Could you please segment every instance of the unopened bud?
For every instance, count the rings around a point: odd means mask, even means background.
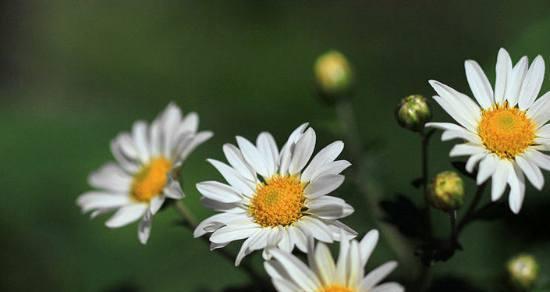
[[[432,183],[428,199],[433,207],[445,211],[451,211],[460,208],[464,202],[464,190],[462,178],[455,172],[451,171],[445,171],[436,175]]]
[[[351,67],[345,56],[340,52],[332,50],[325,53],[318,57],[314,66],[314,73],[319,90],[323,97],[330,98],[332,101],[338,98],[340,98],[350,93],[353,80],[353,75]]]
[[[532,287],[536,280],[538,276],[539,271],[539,267],[534,257],[530,255],[523,254],[513,258],[508,261],[507,268],[508,273],[510,281],[514,286],[520,290],[528,290]]]
[[[396,116],[399,124],[403,127],[417,132],[422,130],[426,122],[428,122],[431,118],[431,113],[430,108],[425,98],[421,95],[411,95],[402,99],[396,110]]]

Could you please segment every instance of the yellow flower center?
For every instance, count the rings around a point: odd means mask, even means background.
[[[305,200],[304,191],[305,185],[301,183],[300,179],[295,176],[273,176],[264,183],[258,184],[255,194],[251,201],[249,209],[249,214],[254,218],[255,222],[264,227],[287,226],[295,222],[301,218]]]
[[[143,166],[139,172],[134,176],[131,189],[131,194],[136,201],[148,202],[154,197],[161,193],[168,180],[168,174],[172,166],[172,162],[162,157],[153,159],[148,165]]]
[[[524,152],[529,146],[533,144],[535,137],[535,124],[530,118],[526,116],[525,112],[515,107],[509,107],[506,102],[504,105],[491,108],[482,112],[482,117],[478,127],[478,133],[485,147],[492,152],[504,159],[512,159],[516,156]]]
[[[354,289],[336,284],[325,287],[324,287],[318,292],[354,292]]]

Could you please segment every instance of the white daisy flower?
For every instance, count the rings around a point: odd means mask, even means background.
[[[138,238],[145,245],[150,233],[152,216],[160,209],[166,198],[181,199],[184,195],[177,180],[178,171],[186,157],[199,145],[211,137],[212,133],[207,131],[197,132],[199,118],[197,114],[193,113],[183,116],[180,109],[174,104],[170,104],[161,115],[154,120],[150,125],[143,121],[135,122],[131,133],[125,132],[118,135],[111,143],[111,149],[116,161],[107,163],[89,176],[89,184],[98,190],[91,191],[83,194],[76,200],[83,212],[92,211],[92,217],[109,211],[118,210],[106,223],[109,228],[121,227],[141,219],[138,230]]]
[[[545,70],[544,60],[539,54],[529,67],[526,55],[514,66],[506,49],[499,49],[496,67],[496,80],[494,90],[477,62],[468,59],[465,63],[467,80],[477,103],[467,96],[437,81],[429,81],[438,94],[434,99],[458,124],[450,123],[428,123],[427,126],[443,129],[442,141],[456,138],[463,139],[465,143],[456,145],[450,152],[450,156],[470,156],[465,167],[470,173],[479,162],[477,184],[481,184],[492,176],[492,186],[491,197],[493,201],[498,200],[504,192],[506,185],[510,186],[509,204],[512,211],[518,214],[523,203],[525,191],[525,176],[539,190],[543,188],[544,180],[541,169],[550,170],[550,156],[541,152],[550,150],[550,125],[546,124],[550,118],[550,91],[537,99],[543,81]]]
[[[377,243],[379,236],[378,231],[372,230],[363,237],[362,242],[341,240],[339,256],[336,264],[327,246],[322,243],[318,243],[315,249],[311,240],[308,252],[308,263],[309,267],[298,258],[286,251],[278,249],[270,250],[271,260],[265,262],[264,265],[277,291],[282,292],[295,292],[300,291],[311,292],[400,292],[405,290],[399,283],[391,282],[377,285],[397,267],[397,262],[391,261],[386,263],[364,276],[364,268]]]
[[[316,140],[315,131],[304,124],[294,130],[280,152],[271,134],[263,132],[259,135],[255,146],[245,138],[237,137],[238,148],[231,144],[225,144],[223,150],[230,165],[212,159],[208,160],[222,175],[229,184],[212,181],[200,182],[197,186],[205,205],[221,213],[206,219],[197,226],[193,236],[199,237],[207,233],[213,233],[210,237],[213,249],[223,247],[232,241],[245,239],[236,260],[236,266],[247,255],[253,251],[263,249],[269,244],[274,244],[289,252],[296,246],[303,251],[307,250],[307,237],[311,236],[321,241],[328,242],[341,239],[340,230],[344,230],[345,237],[353,237],[356,233],[338,220],[351,214],[355,210],[342,199],[327,195],[343,183],[345,177],[339,173],[351,165],[348,161],[336,159],[345,146],[339,140],[325,147],[308,163],[313,153]]]

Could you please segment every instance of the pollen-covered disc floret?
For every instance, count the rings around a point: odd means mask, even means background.
[[[503,106],[496,106],[490,109],[482,111],[482,116],[478,128],[478,132],[483,144],[486,148],[500,157],[506,159],[513,159],[527,150],[529,146],[534,145],[536,124],[527,116],[525,112],[516,107],[509,107],[506,102]]]
[[[302,218],[305,200],[304,191],[304,185],[297,176],[275,176],[270,178],[264,183],[258,184],[256,191],[249,207],[249,211],[255,222],[264,227],[286,226],[290,225]]]
[[[477,165],[477,183],[481,184],[491,178],[491,197],[494,202],[501,198],[507,186],[510,188],[509,203],[511,210],[515,213],[519,212],[523,203],[526,185],[526,177],[539,191],[544,186],[544,179],[541,169],[550,170],[550,156],[544,153],[550,150],[550,110],[550,91],[537,98],[544,79],[545,67],[543,58],[538,55],[529,66],[527,57],[523,56],[517,64],[513,65],[508,52],[502,48],[498,54],[496,68],[496,80],[494,89],[477,62],[470,60],[465,61],[466,76],[475,100],[438,81],[431,80],[430,83],[437,93],[434,99],[457,123],[429,123],[425,126],[443,129],[442,140],[461,139],[465,142],[457,145],[451,150],[450,156],[469,156],[466,166],[466,171],[473,172]]]
[[[153,159],[150,163],[143,166],[140,171],[137,172],[133,179],[133,182],[131,188],[131,193],[134,199],[143,202],[148,202],[153,198],[161,193],[168,181],[172,165],[171,161],[163,157],[159,157]]]
[[[140,220],[138,231],[138,237],[142,243],[146,243],[149,237],[153,215],[160,209],[166,198],[179,199],[184,197],[179,184],[175,179],[184,160],[195,148],[213,135],[209,132],[197,132],[198,124],[198,116],[194,112],[184,116],[175,104],[170,104],[151,124],[141,121],[135,122],[131,132],[124,132],[118,135],[111,143],[111,149],[116,162],[110,162],[89,176],[89,184],[97,190],[83,193],[77,201],[83,212],[92,212],[92,217],[116,210],[115,214],[106,222],[107,227],[114,228],[124,226],[135,221]]]
[[[293,131],[287,141],[280,150],[271,134],[264,132],[259,135],[255,144],[244,138],[237,136],[237,146],[226,143],[222,149],[229,164],[211,159],[207,160],[223,175],[228,184],[215,181],[207,181],[197,184],[197,189],[203,196],[202,200],[204,204],[220,213],[206,219],[197,226],[194,233],[195,238],[211,232],[210,240],[213,248],[221,248],[233,241],[245,239],[236,258],[236,265],[247,255],[256,250],[261,250],[268,246],[277,246],[290,252],[296,247],[302,251],[306,251],[308,236],[326,242],[354,237],[356,233],[338,220],[353,213],[353,208],[343,200],[329,195],[343,183],[344,176],[339,174],[351,164],[344,160],[336,160],[345,145],[340,141],[336,141],[322,149],[313,157],[316,140],[315,131],[304,124]]]
[[[397,262],[391,261],[387,262],[365,275],[365,267],[377,243],[379,236],[378,231],[372,230],[366,234],[360,242],[356,240],[341,240],[339,256],[335,262],[328,247],[321,242],[314,246],[313,239],[309,242],[307,253],[309,267],[298,258],[287,251],[276,248],[269,249],[272,258],[263,264],[277,291],[347,292],[367,292],[372,291],[401,292],[405,289],[396,282],[381,283],[397,266]]]

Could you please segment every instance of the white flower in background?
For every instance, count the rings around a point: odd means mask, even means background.
[[[208,160],[222,175],[229,184],[212,181],[197,183],[197,188],[203,196],[204,205],[222,213],[209,217],[198,225],[194,232],[195,238],[213,232],[210,238],[212,248],[220,248],[235,240],[245,239],[236,260],[236,266],[247,255],[253,251],[263,249],[268,245],[276,245],[289,252],[296,246],[303,251],[307,251],[307,237],[311,236],[326,243],[341,239],[341,229],[345,237],[354,237],[356,233],[337,219],[350,215],[354,209],[342,199],[327,195],[343,184],[344,176],[339,174],[351,164],[347,161],[336,159],[343,149],[343,143],[338,141],[326,146],[310,161],[316,142],[315,131],[304,123],[294,131],[280,152],[271,134],[263,132],[259,135],[255,146],[245,138],[237,137],[238,148],[231,144],[225,144],[223,150],[230,165],[212,159]]]
[[[121,227],[141,219],[138,229],[138,237],[144,245],[149,237],[152,220],[152,216],[160,209],[166,198],[181,199],[184,195],[177,179],[179,168],[188,155],[199,145],[211,137],[212,133],[207,131],[197,132],[199,118],[197,114],[193,113],[183,116],[180,109],[174,104],[170,104],[161,115],[149,125],[143,121],[135,122],[131,133],[125,132],[118,135],[111,143],[111,149],[116,161],[107,163],[97,171],[91,174],[89,178],[89,184],[98,190],[91,191],[83,194],[76,200],[83,212],[92,211],[92,217],[110,211],[117,210],[115,214],[106,222],[106,226],[113,228]]]
[[[477,184],[481,184],[492,176],[492,189],[491,196],[493,201],[498,200],[504,192],[506,185],[510,186],[509,204],[512,211],[518,214],[523,203],[525,191],[525,176],[539,190],[543,188],[544,180],[541,169],[550,170],[550,156],[541,152],[550,150],[550,125],[546,124],[550,118],[550,91],[537,99],[544,78],[545,68],[544,60],[539,54],[529,67],[526,55],[514,66],[506,49],[499,49],[496,67],[496,79],[494,91],[486,76],[476,61],[469,60],[465,62],[467,80],[477,103],[467,96],[437,81],[429,81],[438,94],[434,99],[459,125],[452,123],[430,123],[426,126],[443,129],[442,141],[457,138],[464,139],[464,143],[456,145],[450,152],[450,156],[470,156],[465,167],[470,173],[479,162]]]
[[[272,256],[271,260],[266,261],[264,265],[277,291],[282,292],[295,292],[299,291],[310,292],[400,292],[405,290],[399,283],[390,282],[378,285],[381,281],[397,267],[397,263],[393,261],[387,262],[364,276],[364,268],[377,243],[379,236],[377,230],[371,230],[359,243],[356,239],[351,241],[345,240],[341,241],[339,257],[336,264],[326,244],[318,243],[315,249],[311,239],[308,252],[308,263],[309,267],[298,258],[285,250],[275,249],[269,251]]]

